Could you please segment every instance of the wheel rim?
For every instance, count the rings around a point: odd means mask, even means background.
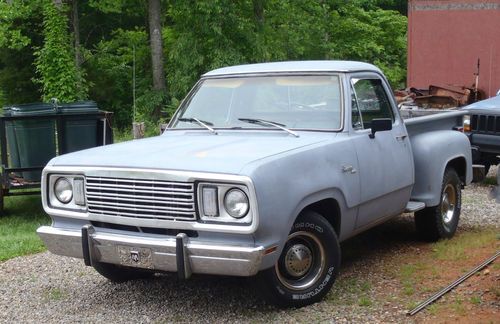
[[[293,290],[303,290],[312,287],[318,280],[321,276],[325,268],[325,250],[319,239],[314,234],[303,231],[298,231],[289,235],[283,251],[275,267],[278,279],[286,288]]]
[[[455,188],[452,184],[447,184],[444,189],[442,197],[441,208],[441,213],[444,224],[447,226],[453,221],[455,214],[455,208],[456,204],[457,196]]]

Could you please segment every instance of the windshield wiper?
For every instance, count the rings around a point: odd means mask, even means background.
[[[217,135],[218,134],[216,130],[209,126],[213,126],[213,123],[197,119],[197,118],[192,117],[190,118],[179,118],[178,120],[182,122],[185,122],[196,123],[201,126],[205,128],[215,135]]]
[[[254,124],[269,125],[280,129],[296,137],[299,137],[298,133],[295,132],[285,127],[287,126],[276,122],[259,119],[247,118],[238,118],[238,120]]]

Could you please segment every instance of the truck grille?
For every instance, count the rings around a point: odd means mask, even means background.
[[[173,220],[195,220],[196,218],[194,199],[194,183],[172,182],[160,180],[133,179],[121,178],[97,177],[86,177],[86,197],[89,212],[95,214],[146,219]]]
[[[477,133],[500,135],[500,116],[484,115],[471,115],[471,131]]]

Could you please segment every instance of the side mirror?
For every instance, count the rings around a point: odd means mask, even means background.
[[[387,131],[392,129],[392,119],[388,118],[382,118],[378,119],[373,119],[371,122],[371,133],[369,136],[371,139],[375,138],[375,133],[378,132],[383,131]]]

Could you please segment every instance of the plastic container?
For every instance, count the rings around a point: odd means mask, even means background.
[[[97,105],[94,101],[78,101],[80,102],[66,103],[58,105],[58,112],[66,114],[85,114],[78,116],[65,116],[62,127],[64,128],[65,140],[63,144],[60,148],[61,152],[67,153],[94,147],[97,145],[97,129],[99,121],[97,115],[99,111]]]
[[[44,167],[48,161],[56,155],[55,128],[55,121],[52,119],[39,119],[14,120],[6,124],[7,139],[12,167]],[[31,104],[27,104],[11,106],[6,109],[4,107],[4,112],[14,116],[37,116],[52,115],[56,113],[53,105],[44,103],[35,103]],[[24,171],[21,176],[28,181],[40,181],[41,175],[41,171]]]

